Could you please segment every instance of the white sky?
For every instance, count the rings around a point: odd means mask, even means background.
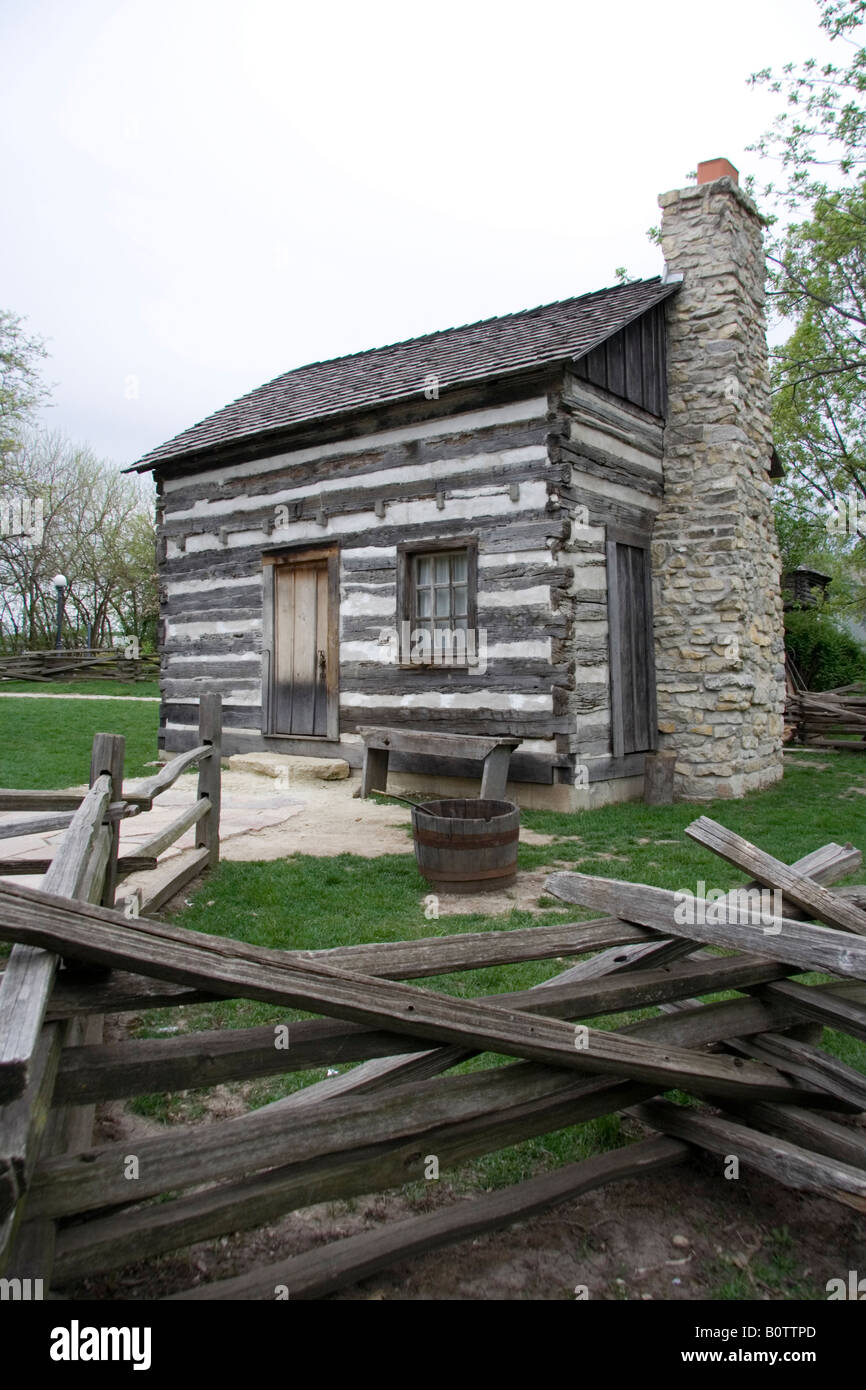
[[[436,3],[261,0],[0,0],[0,124],[4,144],[0,223],[0,305],[27,317],[27,328],[48,340],[47,378],[57,386],[45,421],[121,466],[250,389],[298,365],[590,291],[614,283],[619,264],[636,277],[659,274],[662,258],[644,234],[658,220],[657,193],[684,185],[699,160],[723,155],[762,183],[770,169],[745,149],[769,124],[781,100],[746,84],[752,70],[834,51],[819,31],[815,0],[617,0],[440,0]]]

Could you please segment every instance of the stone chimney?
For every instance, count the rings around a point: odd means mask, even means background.
[[[659,747],[676,752],[675,791],[680,798],[736,797],[772,783],[782,775],[784,652],[779,552],[774,527],[769,473],[772,444],[764,301],[765,265],[760,214],[738,184],[737,170],[725,159],[698,165],[698,185],[662,195],[662,246],[669,273],[682,274],[682,289],[667,302],[668,412],[664,440],[664,502],[653,531],[653,553]]]

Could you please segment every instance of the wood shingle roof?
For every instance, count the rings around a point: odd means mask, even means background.
[[[426,380],[434,374],[442,391],[550,363],[581,358],[678,289],[678,284],[655,277],[455,328],[439,331],[411,340],[308,365],[289,371],[242,397],[143,456],[134,466],[139,472],[269,434],[343,414],[423,395]]]

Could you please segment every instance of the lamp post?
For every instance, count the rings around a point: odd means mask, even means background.
[[[52,582],[57,594],[56,627],[56,641],[55,646],[56,650],[61,650],[63,613],[65,593],[69,583],[63,574],[57,573]]]

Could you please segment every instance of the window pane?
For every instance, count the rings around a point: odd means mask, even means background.
[[[450,578],[450,571],[449,556],[445,554],[435,556],[435,581],[437,585],[448,585]]]
[[[465,583],[468,576],[468,556],[466,552],[458,552],[453,555],[453,579],[455,583]]]
[[[431,617],[431,603],[432,593],[430,589],[417,589],[418,618]]]
[[[432,581],[432,560],[430,556],[421,556],[416,559],[417,570],[416,571],[416,581],[418,585],[429,585]]]
[[[435,603],[435,613],[437,618],[446,617],[451,613],[451,592],[449,588],[438,588],[434,591],[436,596]]]
[[[453,611],[456,616],[466,616],[468,612],[468,592],[466,584],[455,585],[453,590],[454,600]]]

